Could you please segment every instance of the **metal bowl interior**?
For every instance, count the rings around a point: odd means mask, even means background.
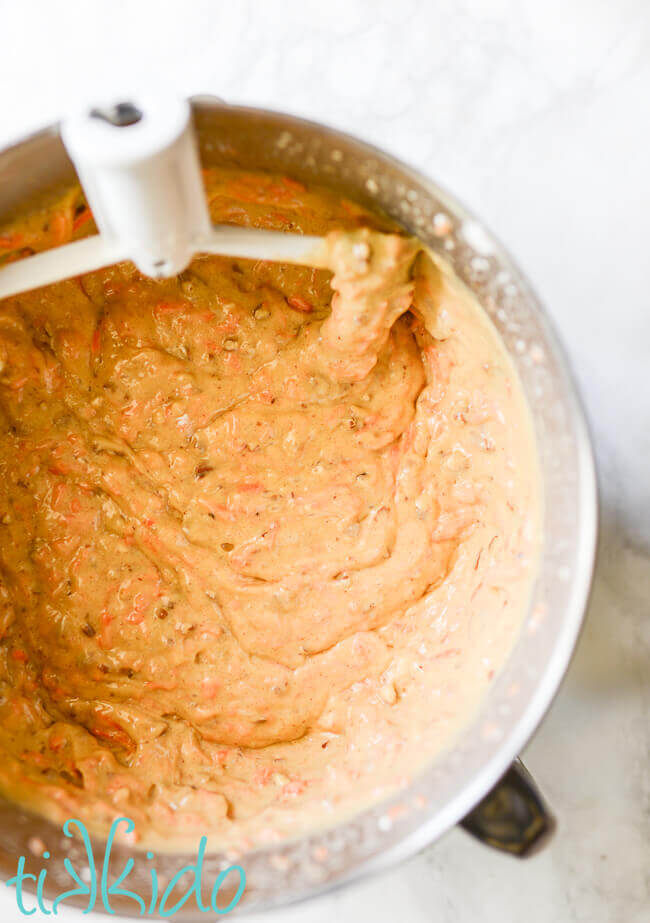
[[[455,200],[426,178],[368,145],[319,125],[268,111],[231,107],[210,98],[193,100],[203,162],[284,171],[297,178],[328,183],[347,195],[386,212],[448,260],[457,274],[474,292],[496,326],[516,366],[533,415],[544,493],[542,561],[533,596],[517,643],[482,704],[480,712],[451,748],[423,771],[408,788],[339,825],[296,840],[252,852],[239,860],[246,870],[247,887],[237,910],[255,910],[304,898],[405,858],[434,840],[466,814],[493,785],[532,734],[561,682],[578,635],[590,587],[596,540],[596,485],[589,437],[566,361],[545,315],[523,276],[491,234]],[[0,800],[0,872],[5,879],[15,874],[18,855],[27,856],[26,871],[38,871],[44,864],[28,850],[30,838],[37,836],[50,851],[46,892],[55,895],[72,887],[61,860],[67,856],[77,870],[88,864],[82,843],[63,837],[59,828]],[[0,154],[0,219],[52,186],[75,178],[56,129],[49,129]],[[150,866],[141,853],[122,848],[113,852],[116,875],[130,854],[136,861],[127,885],[145,897],[151,893]],[[156,856],[157,872],[168,879],[196,856]],[[214,854],[205,859],[203,878],[208,887],[233,858]],[[138,913],[132,899],[112,902],[118,913]],[[188,903],[177,919],[205,918]],[[219,895],[222,907],[231,899],[226,884]],[[104,845],[95,843],[95,856],[100,863]]]

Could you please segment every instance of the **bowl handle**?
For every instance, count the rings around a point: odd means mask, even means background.
[[[532,778],[518,757],[497,784],[460,823],[467,832],[485,844],[519,858],[527,858],[544,846],[555,830],[555,820],[544,801]]]

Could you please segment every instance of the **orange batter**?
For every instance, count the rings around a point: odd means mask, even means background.
[[[332,274],[299,267],[213,257],[199,258],[176,279],[156,283],[125,264],[0,302],[0,406],[4,422],[0,448],[0,787],[7,795],[58,820],[75,815],[101,833],[117,815],[134,818],[138,840],[169,843],[209,833],[212,845],[245,848],[331,822],[393,789],[449,742],[473,712],[516,637],[533,577],[537,540],[537,479],[532,431],[517,378],[487,319],[449,274],[406,238],[357,230],[329,237]],[[280,177],[211,169],[205,176],[213,220],[313,233],[388,225],[334,194]],[[0,255],[9,258],[87,233],[92,222],[77,189],[0,233]]]

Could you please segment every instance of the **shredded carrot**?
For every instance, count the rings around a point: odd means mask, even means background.
[[[223,360],[230,370],[234,372],[240,371],[242,363],[240,357],[234,352],[225,352],[222,356]]]
[[[72,227],[75,232],[78,230],[93,218],[92,211],[86,207],[81,213],[74,218]]]
[[[307,783],[302,780],[296,779],[283,786],[282,791],[282,797],[291,797],[299,795],[303,793],[307,787]]]
[[[153,308],[154,313],[162,313],[160,314],[175,312],[183,313],[189,310],[191,306],[189,302],[183,301],[172,301],[170,302],[160,302],[154,305]]]
[[[57,213],[50,221],[50,229],[55,243],[63,243],[68,242],[72,234],[73,223],[71,211],[67,210]]]
[[[291,191],[295,193],[302,193],[306,191],[306,186],[302,183],[292,178],[283,175],[280,179],[280,183],[286,187]]]
[[[299,296],[292,296],[287,298],[287,302],[290,307],[303,313],[311,313],[313,310],[313,305],[305,299]]]
[[[0,250],[11,250],[21,247],[24,241],[24,234],[18,233],[12,233],[14,234],[0,235]]]
[[[256,492],[264,490],[264,486],[260,481],[250,482],[244,481],[237,484],[237,489],[241,492]]]
[[[71,473],[71,467],[64,463],[59,461],[49,466],[48,470],[51,474],[64,476]]]
[[[201,684],[201,690],[204,698],[214,698],[221,685],[220,681],[211,677],[206,677]]]
[[[50,764],[46,757],[41,753],[37,751],[23,751],[21,758],[23,761],[31,763],[42,768],[48,768]]]
[[[260,402],[266,404],[270,405],[274,403],[276,399],[271,390],[265,389],[251,395],[251,398]]]
[[[101,330],[99,325],[93,333],[91,344],[91,351],[93,355],[97,355],[99,353],[101,344]]]
[[[265,766],[256,772],[252,780],[254,785],[264,786],[270,783],[275,773],[274,769],[269,766]]]
[[[107,741],[112,744],[128,751],[134,749],[135,744],[131,738],[118,723],[107,717],[99,716],[95,725],[89,729],[90,733],[96,737]]]

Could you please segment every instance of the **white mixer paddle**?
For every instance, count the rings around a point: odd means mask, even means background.
[[[0,299],[110,265],[130,258],[142,273],[154,278],[172,277],[185,269],[195,254],[202,252],[245,258],[286,262],[326,268],[321,251],[322,238],[279,232],[211,224],[203,185],[197,147],[191,123],[191,111],[188,101],[150,98],[135,104],[130,102],[87,110],[61,123],[62,139],[74,164],[100,234],[49,250],[0,268]]]

